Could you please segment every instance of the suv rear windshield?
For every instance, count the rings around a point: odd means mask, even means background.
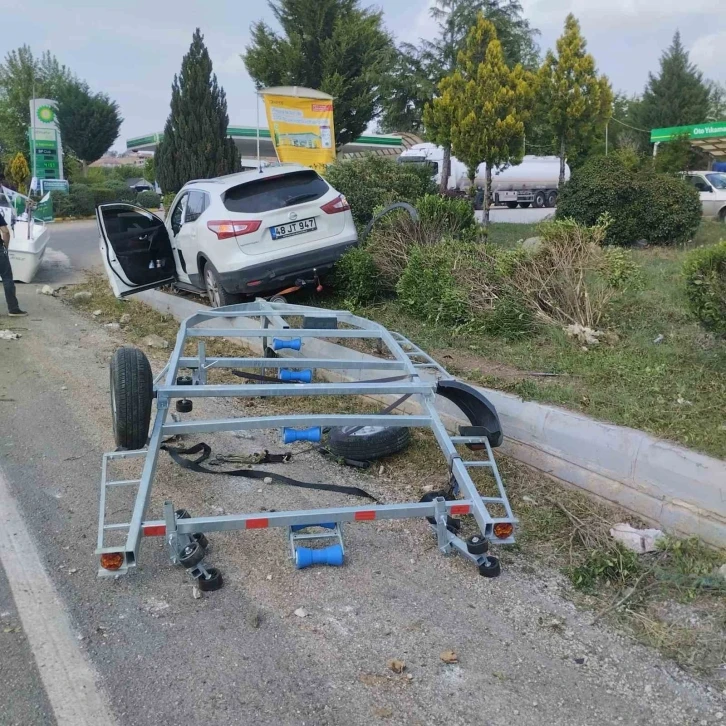
[[[329,191],[329,185],[313,170],[303,170],[272,177],[263,178],[248,182],[232,188],[225,193],[224,204],[228,211],[241,213],[259,213],[319,199]]]

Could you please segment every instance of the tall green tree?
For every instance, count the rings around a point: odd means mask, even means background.
[[[709,112],[706,120],[711,121],[721,121],[726,120],[726,83],[720,83],[716,81],[708,81],[707,85],[709,89]]]
[[[123,120],[119,112],[118,105],[105,94],[92,92],[86,83],[74,80],[65,84],[58,96],[58,123],[60,127],[63,144],[72,150],[76,158],[82,162],[84,176],[86,175],[88,165],[99,159],[118,137],[121,124]]]
[[[432,104],[443,113],[445,105],[451,116],[451,148],[456,157],[465,163],[473,177],[480,162],[486,164],[484,196],[484,225],[488,226],[491,201],[491,187],[492,169],[496,166],[520,163],[522,154],[522,138],[534,99],[533,76],[519,64],[510,69],[506,62],[502,47],[493,24],[480,14],[474,27],[470,30],[464,50],[459,53],[456,70],[440,82],[440,97]]]
[[[158,147],[155,158],[157,180],[164,192],[177,192],[188,180],[196,178],[210,178],[239,170],[239,154],[233,141],[226,135],[229,123],[225,91],[218,84],[202,34],[197,27],[188,53],[184,56],[179,75],[175,75],[172,86],[171,110],[164,129],[164,136]]]
[[[541,107],[546,109],[546,120],[557,146],[560,158],[559,184],[563,184],[565,179],[565,165],[568,149],[586,144],[599,129],[603,128],[612,111],[612,92],[607,76],[598,75],[594,59],[586,50],[586,42],[581,33],[579,21],[570,13],[566,18],[564,33],[556,42],[557,54],[549,50],[538,75],[538,82]]]
[[[19,48],[8,52],[0,66],[0,149],[5,154],[14,154],[20,151],[26,153],[28,148],[27,132],[30,121],[29,101],[32,97],[57,99],[67,84],[75,79],[69,68],[60,63],[50,52],[44,52],[40,57],[36,57],[29,46],[24,45]]]
[[[381,98],[381,83],[392,59],[392,40],[383,27],[381,12],[361,8],[357,0],[271,0],[268,4],[282,29],[280,35],[263,22],[255,23],[252,28],[252,40],[242,57],[248,71],[258,88],[291,85],[309,87],[335,96],[334,117],[336,145],[340,147],[362,134],[378,110]]]
[[[16,186],[18,192],[22,194],[27,194],[29,181],[30,183],[31,172],[24,154],[19,151],[7,165],[6,174],[7,178]]]
[[[659,74],[655,75],[651,73],[645,88],[639,113],[640,124],[646,129],[695,124],[705,121],[709,113],[710,92],[701,72],[690,62],[689,55],[682,45],[680,33],[676,31],[672,43],[661,57]]]

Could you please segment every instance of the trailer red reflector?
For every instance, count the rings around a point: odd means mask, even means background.
[[[165,525],[147,525],[142,527],[142,531],[144,536],[150,537],[157,536],[165,536],[166,530]]]
[[[257,519],[250,519],[246,520],[246,529],[267,528],[269,525],[269,518],[259,518]]]
[[[455,515],[462,515],[470,513],[470,505],[466,504],[459,505],[455,505],[451,506],[450,510],[450,514]]]
[[[354,520],[359,521],[368,521],[375,520],[376,516],[375,510],[368,510],[366,511],[354,512]]]

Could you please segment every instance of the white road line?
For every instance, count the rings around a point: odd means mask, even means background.
[[[78,642],[71,629],[69,619],[54,587],[44,569],[34,542],[28,532],[12,497],[5,477],[0,469],[0,561],[4,567],[17,608],[58,726],[113,726],[115,721],[107,707],[98,687],[95,671],[78,647]]]

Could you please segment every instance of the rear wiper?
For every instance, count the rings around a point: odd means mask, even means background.
[[[285,201],[285,206],[289,206],[311,199],[319,197],[318,193],[307,193],[305,194],[301,194],[290,198]]]

